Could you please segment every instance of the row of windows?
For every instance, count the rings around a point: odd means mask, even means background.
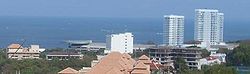
[[[29,57],[33,57],[31,56],[21,56],[23,57],[27,57],[25,58]],[[19,57],[17,56],[11,56],[14,57]],[[35,57],[40,57],[38,56],[32,56]]]

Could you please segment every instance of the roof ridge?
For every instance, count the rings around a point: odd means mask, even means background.
[[[141,55],[143,56],[139,57],[139,60],[149,60],[150,58],[145,55]]]
[[[138,62],[138,64],[136,64],[134,68],[137,69],[146,69],[148,67],[142,62]]]
[[[70,67],[68,67],[59,72],[57,73],[74,73],[78,72],[78,71]]]

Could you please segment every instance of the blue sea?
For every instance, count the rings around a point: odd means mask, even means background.
[[[27,46],[31,44],[38,44],[42,47],[47,48],[54,48],[58,47],[63,48],[67,47],[67,44],[62,41],[67,40],[92,40],[95,42],[105,42],[105,38],[107,34],[124,32],[128,31],[134,33],[134,43],[144,43],[148,41],[153,41],[158,44],[162,43],[162,34],[163,18],[110,18],[98,17],[100,18],[94,17],[16,17],[10,16],[8,17],[4,16],[0,18],[0,48],[6,48],[8,44],[15,43],[21,43],[25,40],[24,46]],[[224,31],[224,40],[227,41],[239,40],[246,39],[250,38],[250,26],[248,21],[229,21],[225,20]],[[192,40],[193,38],[194,24],[193,19],[185,19],[185,41]]]

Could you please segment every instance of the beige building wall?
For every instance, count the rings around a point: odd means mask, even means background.
[[[24,59],[29,59],[27,58],[32,59],[39,58],[39,53],[40,55],[39,48],[40,50],[39,45],[30,45],[32,46],[28,48],[24,48],[19,44],[12,44],[8,46],[7,50],[7,54],[8,58],[21,60]]]

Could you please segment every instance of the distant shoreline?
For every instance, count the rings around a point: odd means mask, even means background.
[[[19,42],[23,39],[27,40],[27,44],[38,44],[46,48],[63,47],[67,47],[61,42],[64,40],[93,40],[96,42],[105,42],[105,37],[108,33],[101,30],[112,30],[115,32],[124,32],[125,30],[129,31],[133,33],[135,37],[134,43],[143,43],[149,41],[153,41],[158,44],[162,43],[162,36],[157,33],[162,33],[163,18],[135,18],[131,19],[127,18],[106,18],[108,19],[100,18],[70,18],[66,17],[58,18],[49,18],[45,17],[39,18],[28,18],[16,17],[18,18],[12,17],[7,18],[5,17],[0,17],[0,48],[5,48],[9,44]],[[231,41],[249,39],[250,37],[250,29],[248,29],[250,26],[247,22],[228,21],[225,18],[224,41]],[[186,19],[185,22],[185,32],[184,41],[193,40],[193,32],[194,24],[193,20]]]

